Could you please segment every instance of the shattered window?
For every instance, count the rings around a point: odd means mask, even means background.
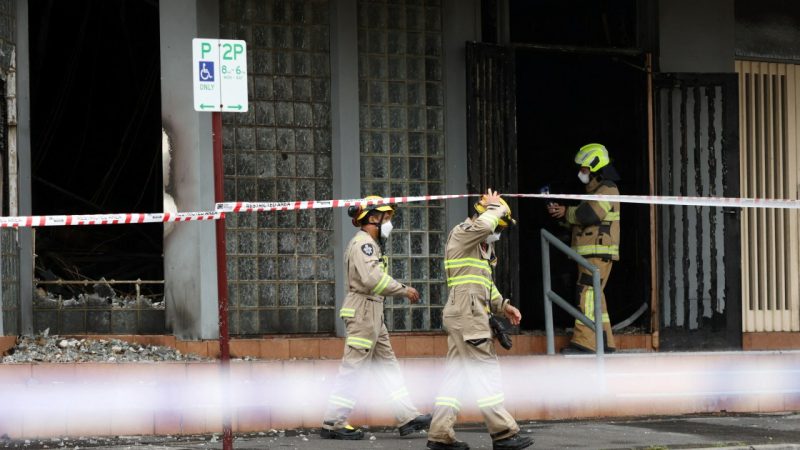
[[[28,3],[29,62],[30,102],[30,206],[32,215],[54,215],[162,212],[163,194],[161,131],[162,125],[159,44],[159,11],[157,2],[60,2],[32,1]],[[163,223],[117,225],[37,227],[33,232],[34,292],[32,318],[33,333],[49,330],[50,334],[159,334],[167,332],[163,296],[164,263]],[[5,65],[14,54],[6,44],[15,23],[13,13],[8,17],[10,2],[0,2],[0,64]],[[98,59],[94,41],[99,35],[107,47],[117,49]],[[96,77],[79,74],[103,74]]]

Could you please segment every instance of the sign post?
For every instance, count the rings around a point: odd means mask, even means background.
[[[221,111],[236,112],[248,112],[246,41],[196,38],[192,42],[193,60],[194,109],[201,112],[212,111],[212,130],[215,202],[224,202],[222,127]],[[223,398],[229,399],[230,365],[226,256],[225,226],[224,217],[216,221],[216,248],[217,270],[220,359],[224,393]],[[233,446],[231,411],[226,401],[223,413],[223,450],[231,450]]]

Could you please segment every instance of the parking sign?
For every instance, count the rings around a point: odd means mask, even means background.
[[[195,38],[193,42],[193,66],[194,110],[199,111],[217,111],[248,112],[246,42],[242,40],[228,40]]]

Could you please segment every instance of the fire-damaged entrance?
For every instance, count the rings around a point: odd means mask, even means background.
[[[687,76],[657,72],[651,61],[659,61],[652,19],[659,16],[642,1],[599,2],[539,0],[510,2],[505,25],[498,2],[483,0],[484,11],[500,11],[494,21],[483,22],[483,43],[467,44],[469,167],[470,191],[490,185],[506,192],[537,192],[546,185],[554,193],[582,193],[573,159],[580,146],[594,142],[605,144],[622,178],[618,185],[622,194],[713,196],[739,196],[735,77],[701,73]],[[735,211],[701,207],[657,207],[624,203],[621,208],[620,262],[614,264],[605,292],[612,324],[632,332],[652,334],[652,346],[677,350],[735,348],[741,347],[741,312],[739,308],[739,219]],[[568,242],[568,233],[547,217],[544,200],[511,202],[520,219],[520,226],[508,237],[497,278],[523,311],[523,329],[543,330],[540,230],[546,228]],[[552,288],[565,298],[574,298],[576,264],[557,252],[551,252]],[[563,311],[556,311],[555,325],[563,330],[574,325],[574,319]]]
[[[146,0],[115,2],[92,0],[65,2],[50,0],[29,0],[29,18],[31,93],[31,120],[32,210],[35,215],[162,212],[162,180],[158,1]],[[33,319],[34,332],[89,333],[151,333],[164,331],[163,290],[163,226],[159,224],[48,227],[36,228],[34,245],[36,288]],[[118,283],[142,279],[145,283]],[[104,277],[109,283],[94,283]]]
[[[502,191],[537,192],[545,185],[554,193],[582,193],[573,158],[579,147],[592,141],[605,144],[622,179],[618,184],[622,194],[645,194],[738,197],[738,149],[735,76],[700,74],[688,76],[656,74],[649,89],[646,55],[500,46],[488,44],[468,44],[468,81],[474,92],[469,102],[469,160],[471,191],[493,185]],[[622,204],[621,260],[615,264],[605,290],[612,326],[626,321],[636,333],[660,332],[660,346],[671,350],[737,348],[741,345],[741,317],[738,292],[739,225],[737,211],[722,208],[664,206],[653,212],[648,205]],[[540,229],[547,229],[568,243],[570,233],[546,216],[544,201],[511,202],[521,221],[500,251],[503,265],[497,272],[498,281],[516,299],[525,317],[523,329],[543,329]],[[553,289],[568,299],[575,290],[575,263],[559,253],[552,252]],[[570,328],[575,319],[559,309],[555,315],[556,327]],[[496,82],[491,89],[483,88],[489,78]],[[649,129],[648,117],[653,117],[654,127]]]
[[[571,52],[517,49],[519,149],[518,161],[526,176],[520,178],[520,192],[537,192],[546,185],[552,193],[581,193],[586,192],[577,176],[578,167],[573,160],[580,146],[592,143],[602,143],[608,150],[621,179],[617,183],[622,194],[648,194],[647,77],[645,54]],[[643,205],[621,204],[620,260],[615,262],[605,290],[610,318],[613,326],[634,315],[650,302],[651,275],[649,208]],[[520,204],[520,233],[527,237],[520,242],[520,252],[528,256],[520,266],[520,278],[529,281],[531,297],[538,299],[542,290],[539,230],[545,228],[569,243],[569,231],[547,215],[544,201],[529,201]],[[576,296],[576,264],[560,253],[552,252],[553,289],[569,300]],[[544,329],[541,301],[529,301],[527,312],[535,329]],[[575,319],[559,309],[555,316],[555,326],[572,327]],[[634,325],[637,332],[649,332],[649,314],[642,314]]]
[[[648,194],[647,74],[644,55],[583,53],[478,44],[469,44],[467,53],[472,92],[468,114],[471,129],[469,169],[472,191],[494,183],[500,191],[535,192],[547,185],[552,192],[577,193],[582,191],[573,159],[581,145],[596,142],[606,145],[622,178],[618,184],[623,194]],[[508,295],[515,296],[524,317],[523,329],[543,329],[540,229],[545,228],[569,240],[567,231],[547,216],[544,201],[526,200],[512,203],[521,222],[500,251],[508,252],[497,274],[499,284],[506,282]],[[613,324],[635,315],[637,331],[649,333],[649,314],[635,314],[648,307],[651,299],[650,210],[648,206],[622,205],[623,229],[620,261],[616,263],[606,290]],[[576,263],[553,252],[551,264],[555,276],[553,288],[569,299],[575,291]],[[571,327],[575,320],[560,310],[555,317],[556,326]],[[489,78],[496,83],[491,89],[482,89]],[[513,108],[515,114],[505,118]],[[484,171],[488,176],[477,177]]]

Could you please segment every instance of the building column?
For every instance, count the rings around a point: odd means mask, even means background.
[[[479,40],[480,32],[480,0],[445,0],[443,7],[443,40],[445,59],[445,124],[446,194],[467,194],[467,136],[465,42]],[[446,210],[448,231],[453,228],[469,214],[470,199],[449,200]]]
[[[359,109],[358,90],[357,0],[338,0],[330,2],[331,68],[332,161],[333,169],[333,195],[336,199],[360,197]],[[346,269],[343,264],[345,247],[352,237],[354,230],[345,209],[340,208],[334,211],[334,234],[333,238],[335,274],[336,318],[346,295],[347,284]],[[343,321],[335,319],[335,328],[337,336],[344,336],[345,332]]]
[[[11,211],[8,213],[26,216],[32,214],[31,159],[30,111],[30,79],[28,23],[28,1],[17,1],[16,6],[16,33],[17,103],[17,147],[18,169],[18,211]],[[19,256],[20,334],[30,336],[33,332],[33,240],[34,232],[31,227],[19,228]]]
[[[178,211],[209,211],[215,208],[211,113],[193,111],[192,59],[192,38],[216,38],[219,34],[219,5],[217,0],[172,0],[159,2],[160,20],[160,35],[162,122],[171,140],[170,186],[167,191],[173,197]],[[164,238],[164,264],[166,315],[167,325],[179,339],[212,339],[218,337],[218,324],[216,274],[215,225],[212,221],[177,223]]]

